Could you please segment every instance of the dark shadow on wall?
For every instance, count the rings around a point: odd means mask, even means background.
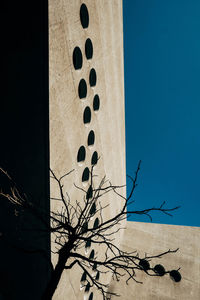
[[[3,51],[1,59],[3,63],[2,73],[3,79],[1,94],[0,123],[0,166],[10,174],[17,184],[19,188],[35,206],[45,212],[46,223],[49,222],[49,132],[48,125],[49,121],[48,84],[48,0],[43,0],[37,1],[14,1],[4,2],[1,12],[1,47]],[[30,213],[18,211],[4,199],[0,198],[0,299],[35,299],[40,299],[50,273],[50,268],[47,259],[50,255],[50,234],[43,231],[43,224]],[[1,175],[0,180],[0,190],[9,190],[9,182]],[[42,249],[42,253],[38,252],[31,253],[28,251]]]

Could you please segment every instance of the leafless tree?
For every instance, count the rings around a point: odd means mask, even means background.
[[[168,254],[177,252],[178,249],[171,250],[171,249],[153,256],[146,254],[143,258],[136,252],[131,252],[123,251],[115,242],[114,237],[122,227],[122,221],[131,215],[135,214],[140,215],[145,215],[151,220],[151,211],[157,211],[169,215],[179,207],[165,208],[165,201],[158,207],[153,207],[142,210],[135,210],[129,209],[136,186],[141,163],[139,162],[134,178],[129,177],[132,182],[132,186],[131,191],[128,197],[124,197],[119,191],[124,186],[115,186],[104,177],[100,181],[96,187],[94,181],[95,174],[92,166],[90,176],[90,184],[87,190],[75,185],[76,188],[82,192],[82,199],[74,201],[64,191],[63,179],[70,175],[73,171],[71,171],[58,178],[54,172],[50,169],[51,177],[57,184],[59,191],[59,198],[51,198],[51,201],[58,201],[62,204],[59,212],[50,211],[50,225],[44,221],[42,213],[23,195],[18,190],[15,184],[11,187],[10,193],[5,193],[1,190],[0,194],[16,206],[28,210],[43,221],[47,232],[51,233],[54,237],[54,241],[57,248],[56,252],[58,257],[55,267],[51,266],[52,270],[50,279],[44,292],[42,299],[46,300],[51,299],[55,292],[64,271],[70,269],[75,265],[79,266],[82,273],[81,284],[87,293],[93,287],[100,291],[104,300],[111,299],[112,295],[118,295],[114,292],[108,292],[108,286],[103,280],[103,274],[111,273],[113,279],[119,281],[121,276],[126,276],[127,284],[131,279],[140,284],[141,282],[136,279],[137,272],[143,272],[150,276],[162,276],[169,273],[176,282],[180,281],[181,277],[179,269],[166,271],[161,264],[151,267],[150,262],[156,258],[160,258]],[[105,218],[104,213],[108,205],[103,206],[101,198],[108,193],[113,193],[122,203],[120,210],[112,216]],[[103,251],[103,256],[99,257],[98,253],[90,247],[100,246]],[[12,181],[11,177],[2,169],[0,170]],[[90,249],[89,255],[85,255],[85,249]],[[93,293],[90,293],[89,299],[93,300]]]

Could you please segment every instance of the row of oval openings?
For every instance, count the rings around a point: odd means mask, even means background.
[[[93,110],[95,111],[99,110],[100,106],[100,100],[98,95],[96,94],[93,99]],[[85,98],[87,94],[87,91],[86,94],[84,92],[84,96],[85,97],[80,97],[80,94],[79,95],[80,99],[81,98]]]
[[[81,50],[78,46],[74,48],[73,55],[73,63],[75,70],[81,69],[82,67],[83,62],[83,58]],[[93,58],[93,45],[91,39],[88,38],[85,43],[85,55],[88,60]]]
[[[90,123],[91,121],[91,110],[89,106],[87,106],[84,111],[83,116],[83,120],[84,124]],[[95,107],[93,105],[93,108],[95,108],[94,110],[97,110],[96,107],[97,109],[96,105]],[[97,107],[99,108],[99,106]]]
[[[89,16],[87,8],[85,4],[82,4],[80,10],[80,17],[83,28],[87,28],[89,24]],[[88,145],[90,145],[94,144],[94,133],[95,132],[91,131],[88,137]],[[92,47],[92,43],[88,46],[92,48],[88,51],[90,54],[87,53],[86,46],[85,47],[86,56],[88,59],[92,58],[93,49]],[[89,170],[90,169],[86,168],[83,173],[82,179],[83,181],[83,177],[88,178],[87,181],[89,178]],[[85,292],[89,292],[90,288],[90,284],[89,283],[86,285]],[[91,292],[89,296],[88,300],[93,300],[93,292]],[[86,91],[85,98],[87,93],[87,87],[85,82],[85,87],[84,87]],[[79,91],[79,96],[80,98],[84,98],[84,97],[80,97],[80,93]],[[83,151],[84,154],[84,152],[83,147],[81,151]],[[93,106],[94,108],[94,104],[93,102]],[[78,156],[77,159],[78,161]],[[88,43],[90,43],[89,41]],[[87,41],[86,42],[87,44]],[[76,70],[76,67],[75,68]],[[90,84],[91,86],[91,83]],[[79,157],[79,154],[78,155]]]
[[[80,99],[85,98],[86,98],[87,94],[87,85],[85,80],[83,79],[81,79],[79,83],[78,90],[79,97]],[[90,71],[89,78],[89,82],[91,87],[95,86],[96,84],[97,79],[96,75],[96,71],[92,68]]]
[[[182,277],[181,276],[180,272],[177,270],[171,270],[169,273],[171,279],[176,282],[180,282]],[[162,264],[158,264],[153,267],[154,272],[159,276],[164,276],[166,273],[164,266],[160,265]],[[145,271],[148,271],[150,269],[150,265],[149,261],[145,259],[141,259],[139,262],[139,266]]]
[[[87,232],[88,228],[88,223],[87,221],[82,225],[81,232],[82,233],[83,233]],[[93,227],[93,229],[97,229],[99,225],[100,222],[98,217],[97,217],[94,222]],[[93,259],[94,257],[94,250],[92,250],[90,254],[89,259]],[[94,212],[92,213],[90,214],[93,215],[96,213]],[[95,210],[96,212],[96,207]],[[94,202],[93,204],[95,204]]]
[[[77,162],[81,162],[85,160],[86,155],[86,151],[84,146],[81,146],[78,151],[77,158]],[[93,165],[97,164],[98,158],[98,153],[95,151],[92,156],[91,160],[91,164]]]

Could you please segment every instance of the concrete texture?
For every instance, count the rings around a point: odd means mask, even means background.
[[[111,1],[88,0],[83,2],[87,5],[89,16],[89,28],[83,29],[80,20],[80,7],[83,1],[75,0],[49,0],[49,58],[50,108],[50,165],[58,177],[73,169],[75,170],[66,180],[64,184],[72,200],[78,199],[82,200],[83,194],[74,188],[74,183],[86,189],[90,183],[82,183],[81,178],[85,167],[91,168],[91,159],[93,152],[97,151],[100,158],[94,170],[98,175],[97,182],[105,175],[114,184],[125,184],[125,133],[124,110],[123,36],[122,17],[122,2],[117,0]],[[78,268],[73,271],[63,274],[62,281],[54,299],[65,299],[66,295],[70,295],[71,299],[83,299],[84,295],[80,288],[80,269]],[[116,201],[112,194],[107,194],[105,201],[110,205],[103,217],[109,216],[120,209],[121,201]],[[80,70],[75,70],[73,64],[73,49],[78,46],[81,50],[84,64]],[[83,78],[87,84],[87,97],[79,100],[78,89],[79,81]],[[93,58],[88,61],[85,55],[85,43],[87,38],[91,39],[93,46]],[[77,151],[82,144],[86,149],[86,158],[84,162],[77,163]],[[91,88],[89,84],[89,73],[91,68],[96,69],[97,79],[96,86]],[[92,116],[90,124],[84,125],[83,120],[83,113],[86,106],[90,107]],[[93,111],[93,98],[96,93],[100,97],[100,111]],[[95,134],[95,142],[93,146],[87,146],[87,139],[91,129]],[[57,196],[57,186],[51,181],[51,196]],[[52,210],[59,209],[57,201],[50,206]],[[119,244],[120,235],[116,237]],[[57,257],[53,257],[54,263]]]
[[[180,282],[176,283],[171,280],[168,275],[161,277],[150,277],[142,273],[137,275],[137,280],[141,280],[143,284],[139,284],[130,281],[127,286],[124,279],[116,283],[112,282],[110,285],[110,289],[115,291],[122,295],[120,299],[127,300],[131,299],[144,300],[167,300],[171,299],[182,300],[196,300],[200,299],[200,283],[199,279],[200,271],[200,228],[196,227],[179,226],[158,224],[127,222],[127,228],[120,246],[125,250],[130,251],[137,250],[141,256],[146,254],[151,255],[155,255],[168,250],[179,248],[178,252],[173,254],[169,254],[152,262],[153,265],[158,263],[163,265],[167,271],[181,267],[180,271],[182,278]],[[118,299],[117,297],[113,297],[113,299]]]
[[[94,172],[99,175],[97,182],[105,175],[115,184],[122,184],[126,183],[125,172],[125,139],[123,51],[122,0],[85,0],[89,14],[89,27],[84,30],[81,24],[79,13],[82,0],[49,0],[49,62],[50,72],[49,76],[50,88],[50,165],[58,177],[74,168],[74,172],[64,182],[66,189],[73,202],[76,198],[81,202],[83,194],[74,187],[74,183],[85,189],[89,186],[88,182],[82,183],[81,179],[84,168],[91,167],[91,159],[93,152],[97,151],[100,158]],[[137,249],[141,253],[155,254],[179,247],[180,251],[175,254],[171,254],[158,261],[165,265],[166,269],[181,267],[182,281],[175,284],[167,275],[163,278],[150,278],[141,273],[137,278],[143,281],[143,285],[131,283],[127,286],[124,281],[116,283],[110,281],[110,277],[105,278],[106,282],[110,284],[110,290],[115,290],[121,295],[121,299],[149,299],[187,299],[196,300],[200,299],[200,288],[198,279],[200,274],[200,232],[199,228],[128,222],[124,235],[116,236],[116,243],[128,251]],[[80,288],[81,270],[76,266],[73,270],[65,272],[54,297],[55,300],[70,299],[88,299],[89,295],[85,295]],[[110,194],[105,201],[110,204],[104,217],[111,215],[120,209],[121,202]],[[82,69],[74,70],[72,54],[75,47],[80,47],[83,58]],[[79,100],[78,89],[79,81],[83,78],[87,81],[87,97]],[[92,60],[87,60],[84,51],[86,38],[90,38],[93,44],[93,56]],[[95,68],[97,75],[97,85],[91,88],[89,84],[89,73],[91,68]],[[78,164],[77,159],[78,148],[82,145],[86,148],[86,158],[84,162]],[[90,124],[83,124],[83,113],[86,106],[90,107],[92,115]],[[99,94],[100,102],[100,111],[94,112],[92,106],[94,94]],[[90,130],[94,130],[95,136],[95,142],[93,146],[87,146],[87,138]],[[58,196],[57,186],[51,181],[51,196]],[[58,203],[52,201],[51,206],[52,211],[59,209]],[[103,299],[100,295],[94,290],[94,299]],[[55,264],[56,256],[51,257]]]

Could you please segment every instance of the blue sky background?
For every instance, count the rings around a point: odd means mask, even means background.
[[[160,204],[163,200],[167,201],[168,206],[182,205],[178,212],[174,212],[173,218],[160,214],[153,214],[153,222],[158,223],[196,226],[200,226],[200,98],[200,0],[123,0],[125,75],[126,126],[127,174],[134,175],[138,161],[142,160],[137,189],[135,193],[134,209],[151,207]],[[131,220],[147,222],[147,217],[135,217]]]

